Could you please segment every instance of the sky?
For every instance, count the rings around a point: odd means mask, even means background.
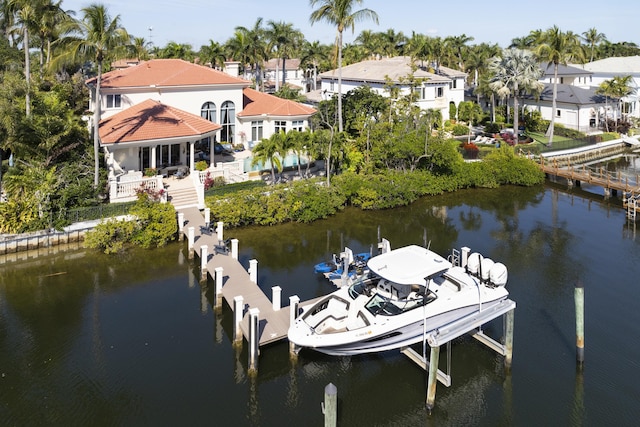
[[[356,23],[355,34],[348,30],[344,34],[344,43],[352,43],[362,29],[382,33],[392,28],[396,33],[402,31],[408,38],[414,32],[436,37],[458,36],[464,34],[474,38],[469,44],[489,43],[507,47],[513,38],[527,36],[531,30],[546,30],[556,24],[562,31],[571,31],[580,34],[594,27],[611,42],[633,42],[640,46],[640,34],[634,21],[640,14],[640,2],[627,2],[623,9],[601,1],[589,0],[570,2],[558,0],[515,1],[511,0],[497,0],[481,2],[466,0],[459,2],[431,2],[420,0],[364,0],[353,9],[369,8],[378,14],[379,24],[368,21]],[[63,0],[62,5],[65,10],[75,10],[77,19],[81,17],[81,9],[92,3],[104,4],[113,18],[119,14],[122,24],[130,34],[150,40],[155,46],[164,47],[168,42],[187,43],[196,51],[211,40],[222,44],[232,37],[236,26],[252,28],[259,17],[263,18],[264,26],[269,21],[290,23],[304,34],[307,41],[319,41],[323,44],[334,44],[337,29],[323,22],[311,25],[308,18],[314,9],[307,0]]]

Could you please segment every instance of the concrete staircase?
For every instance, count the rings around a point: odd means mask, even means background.
[[[175,186],[169,185],[167,189],[168,193],[168,198],[169,202],[173,205],[175,209],[190,207],[198,207],[198,199],[196,191],[194,185],[186,186],[183,185],[179,186]]]

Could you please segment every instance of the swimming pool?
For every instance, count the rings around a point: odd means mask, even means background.
[[[266,161],[266,164],[259,162],[252,166],[253,157],[249,157],[244,159],[244,172],[261,171],[269,171],[271,168],[271,163]],[[282,162],[282,167],[286,169],[286,168],[297,167],[299,162],[301,166],[305,166],[309,162],[306,158],[301,156],[300,158],[295,154],[288,154]]]

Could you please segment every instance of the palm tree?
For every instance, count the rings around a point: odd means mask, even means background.
[[[203,64],[210,64],[211,68],[215,68],[218,67],[223,68],[226,60],[226,55],[223,46],[213,40],[209,40],[209,44],[201,47],[199,54],[200,59]]]
[[[604,33],[599,33],[595,27],[593,27],[582,33],[583,37],[582,38],[588,46],[590,51],[590,62],[593,62],[594,58],[594,54],[597,46],[602,42],[606,41],[606,37]]]
[[[557,26],[553,26],[541,35],[541,44],[536,48],[535,52],[539,59],[548,63],[549,67],[552,63],[554,67],[554,72],[551,121],[547,132],[548,138],[548,145],[552,146],[556,113],[558,74],[558,66],[561,64],[566,66],[568,62],[581,62],[584,57],[582,46],[577,35],[572,32],[562,32]]]
[[[138,61],[150,59],[149,49],[152,47],[152,42],[148,41],[143,37],[132,37],[131,42],[131,52]]]
[[[319,62],[328,59],[327,51],[324,45],[321,45],[319,41],[312,42],[305,42],[302,48],[301,58],[300,56],[301,65],[306,69],[313,68],[313,90],[317,90],[317,80],[318,66]]]
[[[281,170],[282,166],[282,163],[280,159],[282,148],[284,146],[285,134],[282,130],[280,132],[273,134],[270,138],[264,139],[252,150],[252,167],[259,163],[265,165],[269,163],[271,168],[272,184],[276,183],[275,171],[276,169]]]
[[[174,41],[169,41],[165,47],[160,50],[159,58],[168,58],[182,59],[191,62],[194,57],[194,53],[192,49],[192,45],[185,43],[178,43]]]
[[[445,42],[448,47],[453,50],[456,57],[458,61],[458,66],[461,71],[465,71],[465,68],[463,58],[463,52],[468,48],[467,43],[473,41],[474,39],[473,37],[463,34],[459,36],[451,36],[446,38]]]
[[[226,43],[232,56],[241,61],[243,65],[251,65],[254,73],[256,89],[259,91],[262,85],[261,67],[262,63],[268,59],[266,42],[265,41],[265,31],[262,27],[263,18],[258,18],[252,28],[248,28],[241,26],[235,27],[234,37]]]
[[[54,64],[82,60],[94,61],[97,67],[97,74],[94,99],[94,114],[93,119],[94,159],[95,163],[94,174],[94,187],[98,187],[99,179],[99,125],[101,117],[101,103],[100,90],[103,66],[105,60],[126,56],[126,48],[129,44],[130,37],[126,30],[120,25],[120,15],[116,16],[112,19],[104,5],[94,4],[82,9],[83,16],[82,20],[70,22],[67,29],[70,33],[79,35],[77,37],[64,39],[63,42],[66,48],[65,52]]]
[[[608,101],[610,97],[615,96],[613,85],[613,80],[611,79],[602,81],[596,90],[596,93],[605,96],[605,112],[604,116],[605,128],[606,132],[609,132],[609,124],[607,112],[608,110]]]
[[[518,116],[519,112],[518,97],[521,91],[530,92],[528,93],[541,91],[544,86],[539,80],[542,74],[542,70],[532,52],[514,48],[510,48],[505,50],[501,56],[492,58],[489,63],[488,69],[492,76],[489,84],[490,88],[496,92],[502,98],[509,96],[513,96],[514,124],[514,128],[517,137],[519,123]]]
[[[353,33],[355,30],[355,23],[367,19],[372,19],[377,25],[378,21],[378,16],[376,12],[367,8],[353,11],[354,6],[362,3],[362,0],[310,0],[310,6],[319,8],[311,12],[310,19],[311,24],[322,21],[326,22],[337,27],[338,36],[336,41],[338,53],[338,126],[339,132],[343,132],[342,113],[342,59],[343,31],[347,28],[351,28]]]
[[[63,26],[62,24],[73,19],[75,12],[70,10],[66,11],[62,9],[62,0],[59,0],[54,3],[49,0],[42,0],[38,9],[37,33],[40,40],[40,74],[43,74],[45,66],[50,64],[51,58],[52,45],[55,40],[59,38],[60,34],[60,30]]]
[[[271,46],[274,47],[277,53],[282,60],[282,86],[284,86],[286,82],[286,59],[289,58],[298,51],[304,39],[303,34],[298,30],[294,29],[292,23],[269,21],[268,23],[269,29],[265,32],[270,41]],[[279,90],[277,81],[278,77],[277,66],[276,68],[276,91]]]
[[[629,75],[625,76],[616,76],[613,78],[610,86],[613,96],[618,99],[617,109],[618,111],[615,122],[616,124],[616,131],[618,131],[618,117],[621,117],[622,113],[621,105],[624,98],[635,93],[636,89],[631,85],[634,83],[633,76]]]

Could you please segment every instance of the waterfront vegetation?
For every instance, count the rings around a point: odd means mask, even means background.
[[[308,131],[265,139],[256,147],[256,159],[267,162],[286,152],[306,155],[310,160],[323,160],[327,167],[322,186],[317,181],[240,191],[230,186],[223,195],[213,186],[206,200],[221,220],[228,217],[230,224],[269,224],[287,221],[309,222],[351,205],[367,209],[381,209],[408,204],[420,196],[473,187],[492,187],[503,184],[531,185],[541,181],[541,175],[527,162],[506,149],[469,144],[448,138],[452,135],[471,137],[471,125],[482,125],[496,132],[518,120],[535,139],[551,125],[535,114],[525,112],[519,121],[508,102],[529,89],[504,67],[488,70],[489,59],[505,56],[499,45],[469,44],[474,38],[465,35],[443,38],[414,33],[410,38],[391,29],[385,32],[362,31],[354,43],[345,46],[338,59],[347,65],[377,56],[409,55],[424,63],[441,65],[466,72],[476,100],[451,106],[451,115],[443,120],[438,110],[423,111],[415,107],[415,93],[402,97],[393,81],[388,83],[386,97],[363,88],[321,103]],[[78,218],[91,219],[108,211],[99,207],[109,203],[105,162],[82,117],[88,113],[88,93],[84,81],[110,69],[112,61],[123,58],[179,58],[219,67],[230,57],[257,71],[252,86],[263,91],[258,72],[262,62],[282,53],[283,68],[286,58],[300,58],[302,68],[319,72],[335,69],[333,46],[305,40],[301,32],[288,23],[257,20],[253,26],[240,26],[224,45],[213,41],[196,52],[189,45],[170,41],[165,47],[153,46],[141,37],[128,37],[120,16],[110,16],[105,6],[95,3],[79,11],[77,19],[57,1],[0,0],[0,151],[0,187],[7,200],[0,203],[0,233],[18,233],[63,227]],[[310,12],[314,21],[329,21],[338,27],[352,27],[359,17],[375,19],[375,10],[355,10],[356,2],[336,3],[330,0],[311,3],[319,8]],[[582,46],[592,59],[640,54],[640,48],[632,43],[612,43],[593,29],[583,33]],[[560,32],[556,27],[513,39],[512,47],[531,50],[542,42],[552,47],[553,36],[571,38],[574,46],[578,35]],[[622,97],[629,92],[629,79],[618,78],[603,86],[601,92],[619,111]],[[244,217],[225,205],[224,200],[251,198],[265,204],[245,208]],[[536,59],[563,64],[563,53],[544,51]],[[555,138],[581,138],[585,135],[568,135],[555,123],[554,150],[562,145]],[[625,120],[607,123],[608,130],[629,129]],[[325,15],[332,7],[345,5],[344,16]],[[461,152],[468,158],[484,159],[481,164],[463,162]],[[279,206],[266,195],[280,198],[292,206]],[[271,161],[272,183],[276,180],[277,161]],[[408,75],[404,81],[418,86],[423,83]],[[501,80],[499,94],[488,83]],[[549,149],[540,137],[536,151]],[[491,100],[491,108],[484,112],[479,106]],[[273,212],[274,219],[258,211]],[[309,171],[297,171],[302,178]],[[283,90],[281,96],[292,97]]]

